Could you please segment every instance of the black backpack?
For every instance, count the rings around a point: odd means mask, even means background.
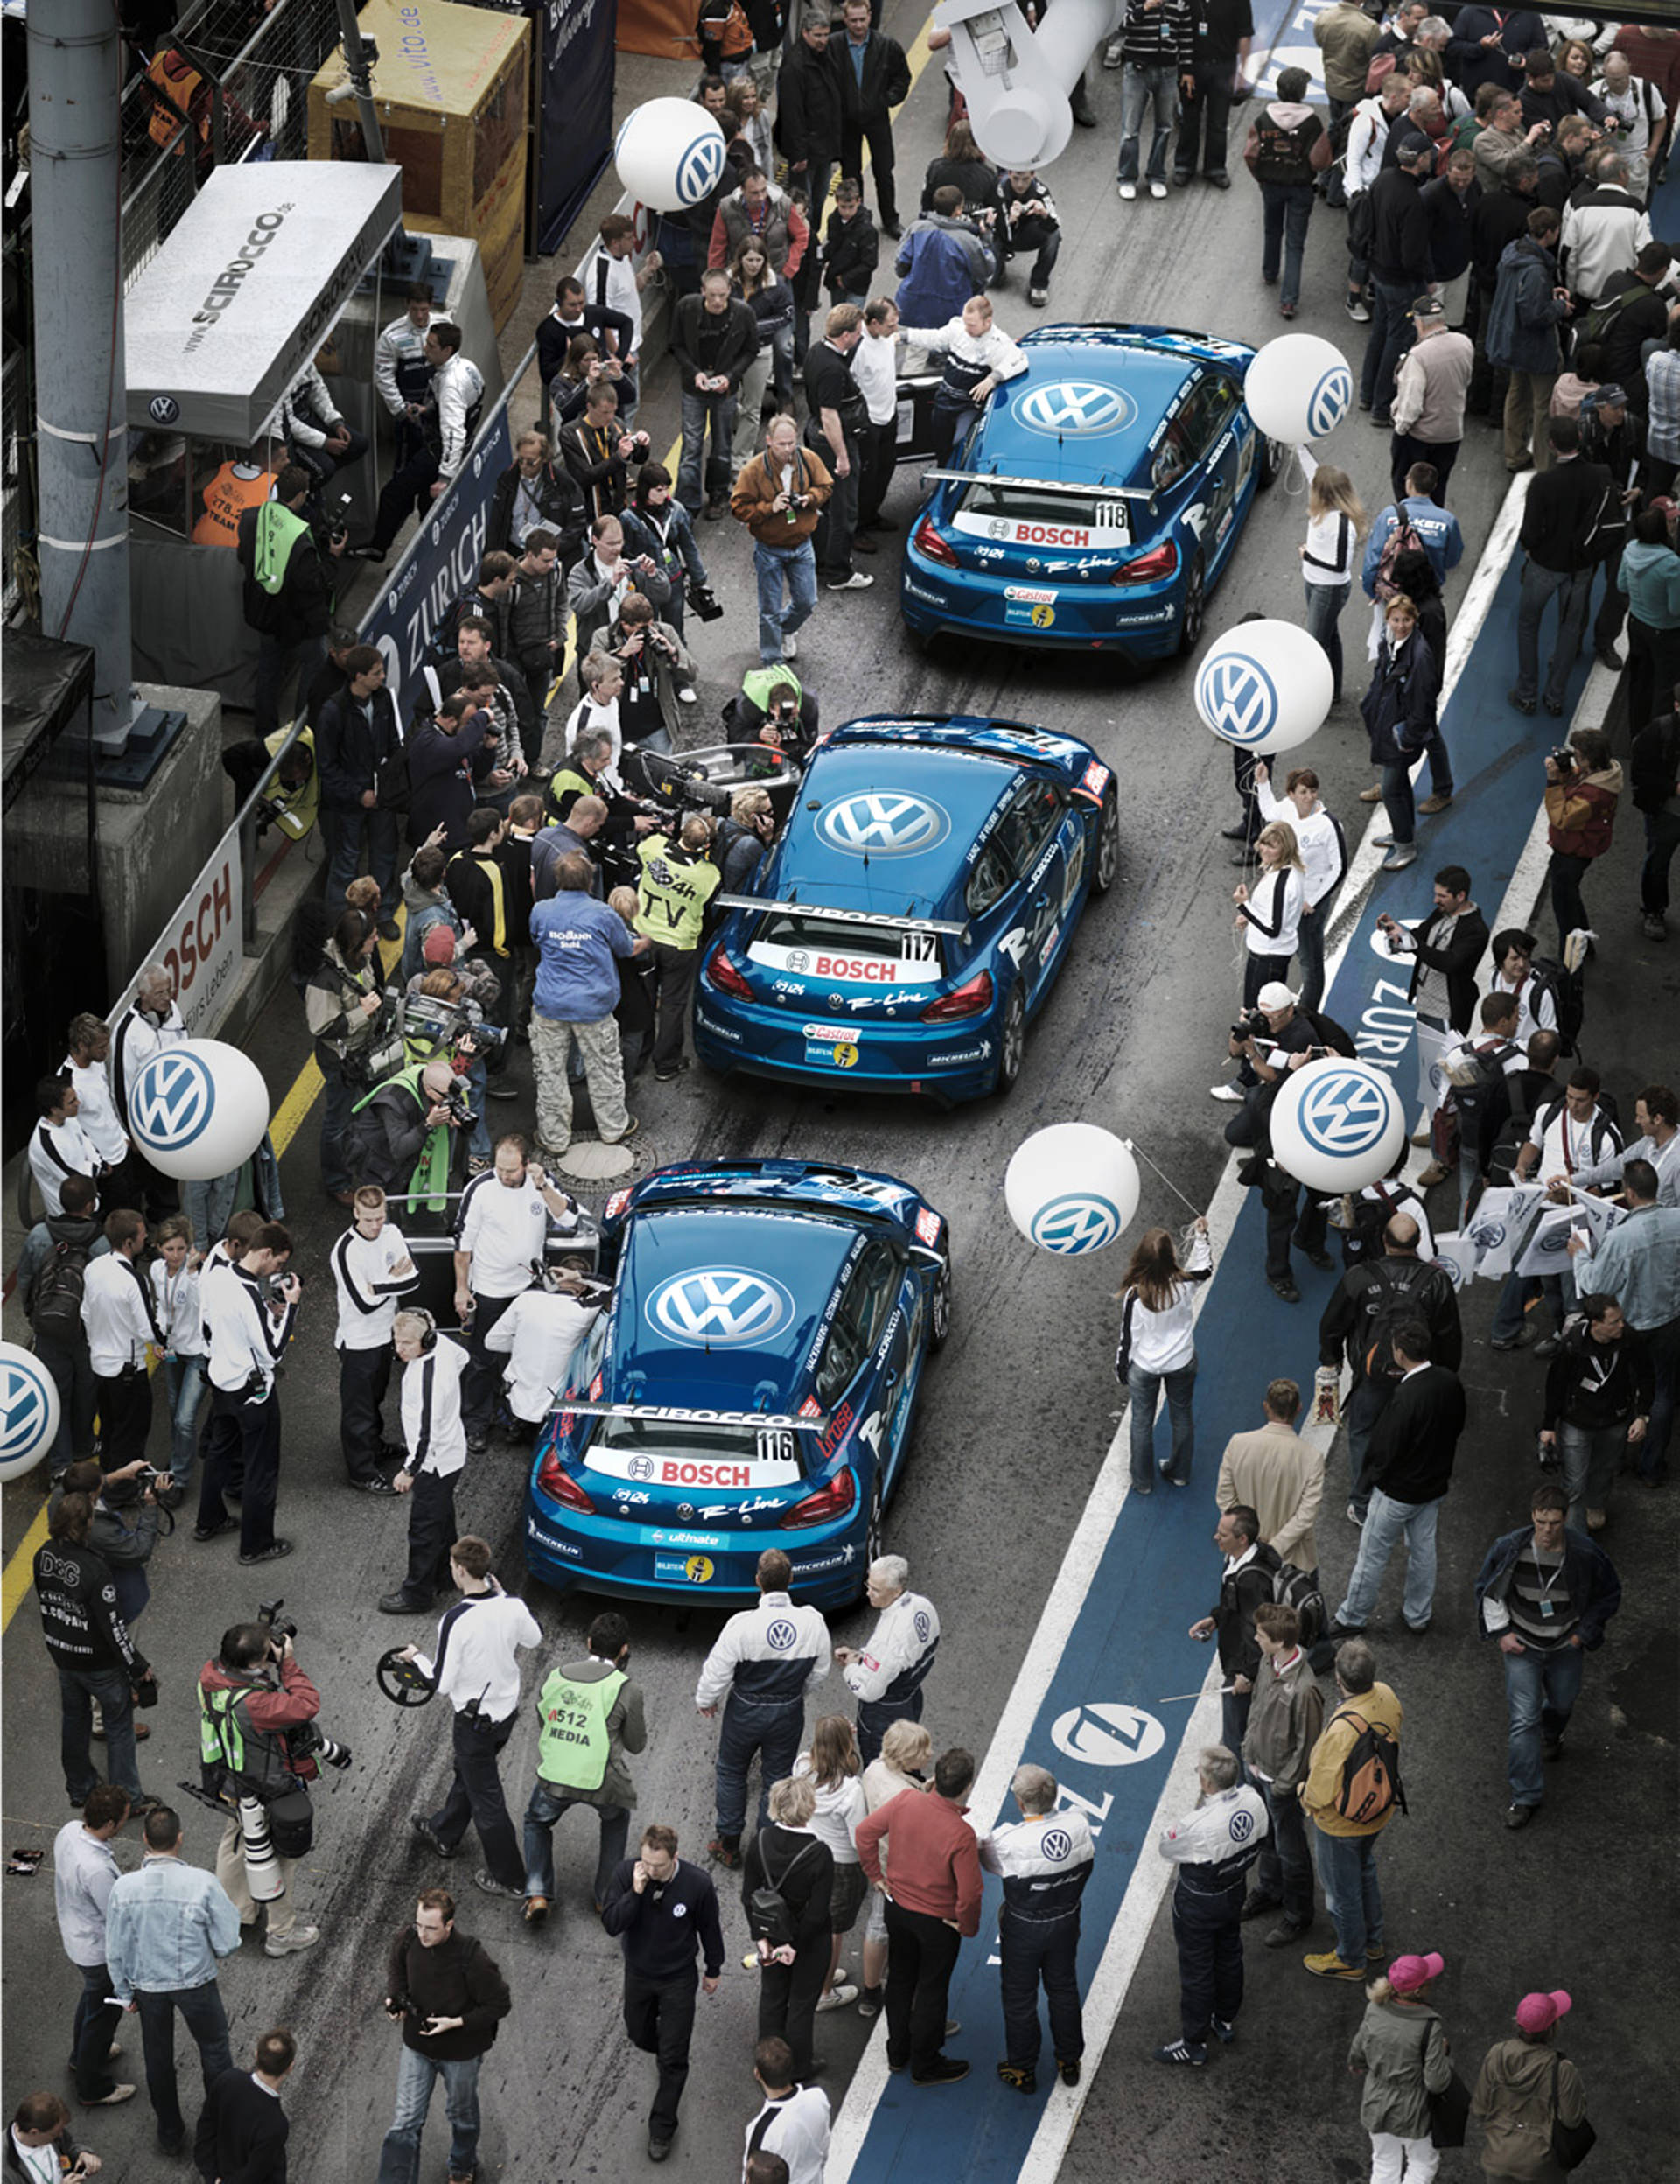
[[[1670,714],[1653,720],[1642,728],[1633,741],[1630,774],[1632,802],[1642,813],[1652,814],[1660,811],[1675,793],[1676,779],[1680,777],[1680,715]]]
[[[1402,1376],[1393,1349],[1393,1335],[1407,1322],[1421,1320],[1426,1326],[1432,1322],[1421,1299],[1432,1277],[1437,1283],[1446,1279],[1432,1264],[1419,1260],[1394,1259],[1385,1256],[1370,1264],[1371,1280],[1361,1302],[1365,1320],[1359,1344],[1364,1377],[1374,1382],[1397,1382]]]
[[[792,1946],[795,1939],[796,1912],[780,1891],[795,1866],[808,1852],[817,1847],[815,1839],[802,1845],[787,1864],[780,1882],[773,1882],[762,1831],[754,1836],[752,1854],[756,1855],[764,1879],[762,1886],[752,1889],[746,1906],[752,1939],[766,1942],[777,1948]]]
[[[1342,1251],[1345,1266],[1378,1260],[1383,1254],[1383,1232],[1390,1219],[1402,1208],[1410,1193],[1392,1179],[1383,1179],[1375,1187],[1380,1195],[1369,1200],[1362,1193],[1352,1197],[1352,1222],[1343,1232]]]
[[[1290,1563],[1281,1563],[1272,1578],[1272,1598],[1275,1602],[1287,1604],[1295,1608],[1299,1618],[1299,1643],[1310,1652],[1320,1643],[1328,1623],[1324,1598],[1316,1577]]]
[[[1578,1038],[1583,1025],[1585,1010],[1584,977],[1581,971],[1572,972],[1559,959],[1537,956],[1532,959],[1528,980],[1538,992],[1551,994],[1563,1054],[1578,1054]]]
[[[81,1311],[89,1248],[54,1240],[51,1254],[35,1278],[27,1315],[35,1334],[69,1347],[76,1344],[82,1334]]]
[[[1298,1012],[1306,1021],[1313,1033],[1315,1043],[1325,1046],[1336,1054],[1348,1059],[1357,1058],[1357,1048],[1353,1036],[1334,1018],[1319,1010],[1298,1006]]]

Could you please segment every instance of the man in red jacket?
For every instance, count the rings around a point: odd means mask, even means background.
[[[962,1939],[978,1931],[982,1890],[978,1845],[964,1803],[976,1772],[971,1754],[957,1746],[942,1754],[936,1763],[933,1792],[903,1791],[859,1824],[855,1838],[865,1877],[886,1895],[886,1915],[890,1950],[886,1998],[888,2068],[900,2072],[908,2062],[914,2084],[929,2086],[954,2082],[968,2076],[969,2063],[942,2054],[949,1984]],[[884,1837],[890,1840],[891,1886],[884,1880],[880,1844]]]

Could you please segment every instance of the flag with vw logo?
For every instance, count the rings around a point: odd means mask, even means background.
[[[1400,1155],[1407,1138],[1404,1112],[1397,1093],[1382,1069],[1362,1060],[1328,1057],[1294,1070],[1273,1105],[1270,1129],[1274,1158],[1285,1172],[1312,1189],[1326,1192],[1354,1192],[1387,1176]]]
[[[1334,699],[1334,676],[1327,656],[1315,639],[1292,623],[1263,620],[1241,624],[1215,641],[1203,659],[1194,684],[1194,702],[1202,722],[1219,738],[1242,749],[1269,753],[1283,752],[1307,740],[1321,726]]]
[[[56,1384],[44,1365],[32,1353],[11,1342],[0,1342],[0,1482],[13,1480],[27,1474],[52,1446],[60,1428],[60,1407]]]
[[[137,1072],[130,1094],[129,1125],[137,1150],[162,1173],[183,1180],[210,1180],[234,1172],[258,1149],[269,1124],[268,1089],[260,1068],[245,1053],[221,1040],[192,1040],[159,1050]]]
[[[792,1325],[796,1307],[788,1289],[773,1278],[747,1269],[725,1267],[698,1270],[668,1277],[653,1290],[643,1310],[648,1324],[666,1339],[682,1347],[698,1349],[763,1348]]]

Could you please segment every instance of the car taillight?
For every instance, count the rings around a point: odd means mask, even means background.
[[[722,990],[738,998],[752,1000],[752,993],[749,984],[721,943],[714,951],[707,965],[708,974],[713,984]]]
[[[921,1020],[928,1022],[948,1021],[968,1018],[990,1006],[995,994],[990,972],[983,970],[948,994],[933,1001],[921,1012]]]
[[[1120,585],[1158,581],[1170,577],[1176,572],[1180,562],[1177,543],[1170,539],[1163,545],[1124,564],[1113,572],[1110,579],[1111,584]]]
[[[793,1506],[780,1521],[783,1529],[807,1528],[843,1517],[856,1505],[857,1484],[850,1466],[843,1468],[830,1483]]]
[[[914,542],[918,550],[930,559],[953,568],[958,567],[957,556],[951,543],[934,528],[931,517],[924,516],[914,534]]]
[[[537,1483],[542,1492],[564,1507],[585,1515],[594,1513],[595,1506],[587,1494],[565,1468],[556,1451],[551,1448],[539,1467]]]

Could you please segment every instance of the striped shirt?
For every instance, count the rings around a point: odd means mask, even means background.
[[[1680,350],[1657,350],[1646,362],[1645,374],[1648,400],[1647,444],[1650,459],[1680,465]]]
[[[1541,1550],[1530,1540],[1517,1554],[1508,1598],[1512,1629],[1528,1647],[1539,1650],[1557,1650],[1566,1642],[1578,1622],[1578,1610],[1572,1601],[1566,1586],[1564,1550]]]

